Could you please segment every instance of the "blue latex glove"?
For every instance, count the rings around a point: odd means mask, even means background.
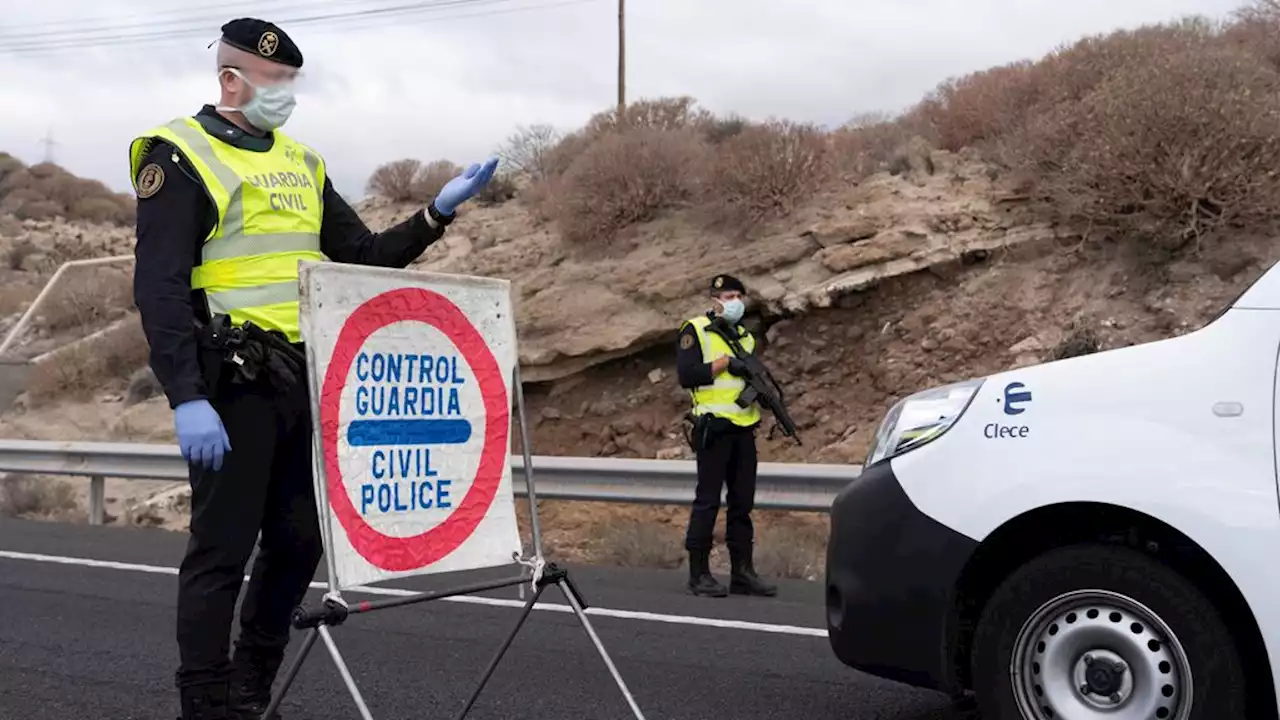
[[[444,215],[452,215],[458,206],[473,196],[487,185],[492,178],[498,163],[498,158],[491,158],[482,165],[474,163],[462,173],[450,180],[440,191],[433,202],[437,210]]]
[[[195,463],[216,470],[221,469],[225,453],[230,451],[230,442],[218,413],[206,399],[187,401],[177,406],[175,410],[175,424],[180,447],[184,457],[190,463]]]

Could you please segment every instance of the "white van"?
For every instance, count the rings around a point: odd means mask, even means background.
[[[875,675],[956,694],[972,689],[983,720],[1228,720],[1277,717],[1280,640],[1280,499],[1277,478],[1277,373],[1280,354],[1280,265],[1272,267],[1209,325],[1180,337],[1037,365],[920,392],[895,403],[879,429],[863,473],[833,501],[826,571],[827,621],[831,648],[844,664]]]

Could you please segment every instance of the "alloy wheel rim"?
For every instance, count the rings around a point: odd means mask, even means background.
[[[1015,699],[1023,717],[1029,720],[1187,720],[1193,697],[1191,669],[1183,647],[1167,624],[1155,613],[1134,599],[1109,591],[1093,589],[1062,594],[1040,606],[1023,625],[1016,639],[1010,670]]]

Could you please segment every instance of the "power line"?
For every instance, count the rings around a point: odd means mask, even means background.
[[[251,5],[241,8],[234,5],[222,6],[191,6],[182,9],[172,8],[156,10],[156,13],[175,13],[182,16],[171,19],[158,19],[142,15],[135,15],[122,17],[146,18],[146,22],[136,22],[124,24],[112,23],[110,18],[97,20],[94,27],[49,31],[43,29],[52,23],[36,24],[33,29],[0,29],[0,40],[46,38],[54,40],[69,39],[79,35],[134,30],[153,30],[164,26],[197,23],[202,27],[206,23],[221,23],[236,15],[265,9]],[[299,4],[285,4],[269,9],[272,14],[303,10],[313,11],[330,7],[349,5],[367,5],[366,0],[321,0],[316,2]],[[202,9],[207,12],[188,12]],[[378,10],[372,7],[365,10]]]
[[[216,28],[212,30],[194,28],[190,30],[178,30],[147,34],[100,38],[93,41],[79,42],[50,42],[16,46],[0,43],[0,54],[6,53],[36,55],[54,53],[61,51],[80,51],[98,48],[127,46],[133,44],[143,44],[152,45],[187,40],[194,36],[216,34]],[[451,10],[457,7],[507,2],[511,0],[445,0],[444,2],[422,3],[423,7],[416,11],[420,14],[430,15],[432,24],[453,20],[500,15],[593,3],[602,0],[573,0],[462,14],[433,15],[429,10]],[[278,20],[279,25],[315,24],[320,31],[329,26],[344,30],[363,27],[370,28],[383,26],[389,20],[402,24],[407,21],[396,16],[407,14],[407,10],[393,15],[383,13],[371,16],[360,14],[348,14],[336,19],[343,22],[335,23],[323,21],[329,19]]]
[[[156,38],[214,34],[227,17],[224,13],[217,17],[202,18],[198,24],[193,26],[163,30],[154,29],[167,23],[157,23],[118,27],[104,31],[108,33],[118,30],[138,30],[142,32],[128,32],[121,34],[104,34],[96,37],[76,38],[63,36],[31,42],[3,43],[0,47],[11,50],[42,49],[48,47],[77,46],[92,46],[100,43],[114,44],[118,41],[152,41]],[[274,21],[279,25],[298,26],[325,22],[377,16],[392,16],[472,5],[479,5],[510,2],[512,0],[418,0],[420,1],[377,8],[366,8],[361,10],[297,16],[282,15]],[[189,25],[194,19],[179,21]]]

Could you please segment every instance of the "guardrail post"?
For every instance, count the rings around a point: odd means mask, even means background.
[[[105,477],[98,475],[93,475],[90,480],[90,486],[88,498],[89,525],[102,525],[104,521],[105,509]]]

